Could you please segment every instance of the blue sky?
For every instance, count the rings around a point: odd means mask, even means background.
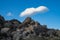
[[[22,21],[27,17],[21,17],[19,16],[21,12],[22,12],[27,8],[35,7],[35,8],[39,6],[46,6],[49,10],[49,11],[42,14],[31,15],[30,17],[36,21],[40,22],[40,24],[45,24],[49,27],[47,28],[51,28],[60,29],[60,0],[0,0],[0,15],[4,16],[4,17],[6,20],[17,19],[20,21]],[[6,15],[9,13],[10,13],[12,14],[8,14],[11,16]]]

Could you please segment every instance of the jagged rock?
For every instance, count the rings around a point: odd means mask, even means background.
[[[3,28],[2,27],[1,32],[8,32],[10,28]]]
[[[30,25],[34,25],[35,23],[35,21],[33,19],[30,23]]]
[[[52,37],[56,36],[56,31],[54,29],[49,29],[47,32],[47,36],[48,34],[51,38]]]
[[[8,33],[10,28],[2,28],[1,31],[0,35],[1,33],[0,37],[1,35],[1,40],[11,40],[12,39],[10,34]]]
[[[57,30],[56,33],[57,36],[60,37],[60,30]]]
[[[24,27],[24,24],[19,24],[18,29],[20,29]]]
[[[38,26],[40,25],[41,26],[39,22],[38,23],[36,20],[35,25],[39,25]]]
[[[0,31],[2,27],[2,26],[0,23]]]
[[[5,21],[4,23],[4,27],[10,28],[12,25],[13,24],[9,21]]]
[[[47,29],[47,25],[42,25],[42,27],[45,27],[43,28]]]
[[[21,22],[15,19],[13,19],[9,21],[12,23],[12,28],[15,32],[16,30],[21,23]]]
[[[5,21],[4,17],[0,15],[0,23]]]
[[[4,20],[5,21],[4,17],[0,15],[0,24],[3,28],[4,24]]]
[[[13,19],[9,21],[12,22],[14,25],[14,23],[21,24],[21,22],[16,19]]]
[[[19,25],[20,23],[21,25],[21,22],[15,19],[13,19],[9,21],[13,24],[13,25],[18,27]]]
[[[32,19],[29,17],[28,17],[22,22],[25,24],[29,24],[30,23]]]
[[[4,21],[5,21],[4,17],[0,15],[0,37],[1,35],[1,29],[4,28]]]
[[[57,39],[55,40],[60,40],[59,37],[60,39],[60,31],[58,29],[58,31],[54,29],[49,29],[48,30],[47,25],[41,25],[39,22],[35,21],[29,17],[26,18],[22,23],[15,19],[11,20],[5,20],[4,17],[0,16],[0,40],[53,40]],[[51,39],[49,39],[49,38],[50,38]]]

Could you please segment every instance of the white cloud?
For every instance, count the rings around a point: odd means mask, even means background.
[[[13,13],[9,12],[8,11],[7,16],[12,16],[12,14]]]
[[[49,11],[48,10],[48,8],[44,6],[40,6],[36,8],[33,8],[35,7],[25,9],[22,13],[21,11],[21,14],[19,16],[23,17],[24,16],[28,16],[34,14],[38,12],[41,13]]]

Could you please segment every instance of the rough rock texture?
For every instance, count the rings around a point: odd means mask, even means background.
[[[47,25],[41,25],[39,22],[35,21],[29,17],[28,17],[22,22],[19,21],[15,19],[9,20],[5,20],[4,17],[3,18],[0,14],[0,40],[60,40],[60,30],[53,29],[49,29],[48,30]]]

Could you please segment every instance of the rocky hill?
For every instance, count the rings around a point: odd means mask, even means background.
[[[3,16],[0,15],[0,40],[60,40],[60,30],[52,29],[47,28],[47,25],[41,25],[39,22],[35,21],[29,17],[28,17],[22,22],[21,22],[16,19],[9,20],[5,20]]]

